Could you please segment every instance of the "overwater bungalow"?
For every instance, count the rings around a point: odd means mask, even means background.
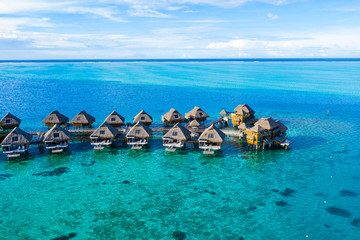
[[[68,146],[68,142],[70,139],[70,133],[65,129],[61,127],[57,124],[55,124],[50,130],[45,133],[43,141],[44,144],[46,149],[50,150],[51,153],[59,153],[64,151]]]
[[[5,138],[1,144],[3,151],[3,153],[8,154],[8,158],[12,158],[19,157],[23,154],[25,154],[28,150],[28,148],[32,140],[32,135],[24,131],[17,127],[15,127]]]
[[[197,120],[192,120],[189,124],[188,126],[190,127],[195,131],[199,130],[200,124]]]
[[[85,111],[84,110],[80,112],[69,122],[75,127],[90,127],[95,121],[95,117],[92,116]]]
[[[0,128],[2,128],[4,130],[15,129],[13,128],[19,127],[21,123],[21,119],[17,118],[17,117],[10,113],[7,113],[0,121]]]
[[[111,145],[118,134],[120,132],[115,127],[111,126],[108,122],[104,122],[92,133],[90,137],[91,141],[91,145],[95,146],[94,147],[94,150],[101,150],[105,148],[106,147]]]
[[[185,146],[185,142],[190,138],[191,134],[191,132],[180,124],[176,123],[163,137],[163,146],[168,147],[165,151],[175,151],[176,148],[181,148]]]
[[[248,106],[247,104],[242,104],[244,105],[239,105],[234,109],[234,113],[231,113],[231,115],[232,123],[235,125],[239,125],[242,123],[251,124],[254,120],[255,116],[255,111]]]
[[[133,122],[135,124],[139,122],[142,122],[145,126],[149,126],[151,125],[153,121],[152,117],[143,110],[142,110],[134,117]]]
[[[204,131],[200,136],[198,140],[200,149],[204,149],[204,154],[214,154],[215,152],[216,151],[221,149],[221,146],[225,138],[225,134],[220,130],[213,125],[212,125]]]
[[[65,116],[56,110],[52,112],[43,120],[42,119],[42,123],[45,123],[46,126],[51,127],[52,127],[57,124],[58,125],[63,125],[69,122],[69,118]]]
[[[185,119],[185,117],[179,113],[176,109],[171,108],[169,112],[162,116],[162,121],[166,123],[167,124],[171,124],[182,123]]]
[[[257,149],[263,142],[263,136],[265,131],[264,127],[263,129],[260,125],[255,125],[254,127],[246,129],[246,137],[247,143],[251,146],[256,148]]]
[[[147,145],[149,140],[152,133],[152,130],[147,126],[140,121],[138,121],[129,131],[126,135],[127,143],[128,145],[132,146],[132,149],[141,149],[143,145],[144,146]]]
[[[229,117],[231,113],[227,111],[224,109],[220,112],[220,115],[223,117]]]
[[[200,108],[196,106],[189,112],[184,116],[188,119],[193,120],[197,120],[199,122],[203,122],[210,116]]]
[[[115,127],[122,127],[120,126],[125,125],[125,118],[123,117],[115,111],[114,111],[105,119],[105,123],[106,122],[112,126]]]

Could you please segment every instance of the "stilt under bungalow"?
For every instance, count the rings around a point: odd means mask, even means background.
[[[24,131],[17,127],[15,127],[5,138],[1,144],[3,152],[3,153],[8,154],[7,157],[10,158],[14,158],[19,157],[24,154],[28,151],[28,148],[32,140],[32,135]]]
[[[104,122],[92,133],[90,137],[91,143],[94,147],[94,150],[101,150],[112,145],[115,139],[119,133],[119,130],[112,126],[107,122]]]
[[[71,137],[69,132],[68,131],[57,124],[55,124],[44,136],[43,142],[45,146],[45,148],[49,150],[52,153],[60,153],[64,151],[68,147],[68,143]]]

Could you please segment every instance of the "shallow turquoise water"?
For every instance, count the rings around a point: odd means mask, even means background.
[[[183,231],[188,239],[306,239],[360,239],[360,227],[356,220],[360,218],[360,149],[358,145],[360,121],[360,62],[173,62],[92,63],[0,63],[0,115],[10,111],[22,119],[22,128],[29,131],[45,129],[40,122],[48,113],[56,109],[71,118],[83,109],[96,116],[98,126],[113,109],[129,120],[143,108],[154,117],[155,125],[160,125],[160,116],[173,107],[184,113],[199,105],[215,119],[223,108],[232,111],[238,104],[247,103],[256,111],[258,117],[272,116],[283,121],[288,127],[289,140],[293,142],[290,150],[250,151],[236,139],[228,139],[218,157],[204,157],[199,150],[189,145],[186,150],[175,154],[165,153],[159,133],[153,136],[149,149],[137,152],[121,146],[99,153],[94,153],[87,138],[72,139],[68,153],[64,155],[49,155],[32,145],[28,158],[18,161],[6,161],[4,155],[0,158],[0,208],[0,239],[50,239],[76,233],[75,239],[173,239],[173,231]],[[58,176],[40,176],[35,174],[51,171],[65,166],[68,171]],[[335,214],[329,207],[339,208]],[[330,117],[325,115],[330,108]]]

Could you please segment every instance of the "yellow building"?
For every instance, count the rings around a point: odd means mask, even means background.
[[[233,125],[239,125],[243,123],[250,124],[254,121],[254,119],[255,111],[248,106],[247,104],[242,104],[244,105],[239,105],[234,109],[234,113],[231,113],[231,117]]]

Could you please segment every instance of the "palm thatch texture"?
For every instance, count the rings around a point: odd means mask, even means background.
[[[186,141],[190,138],[191,134],[189,130],[188,130],[184,127],[181,124],[177,123],[163,136],[163,146],[170,147],[183,147]]]
[[[44,124],[49,127],[53,127],[55,124],[60,125],[66,124],[69,120],[69,118],[65,116],[56,110],[52,112],[43,120],[42,119],[42,123],[46,123]]]
[[[10,113],[7,113],[0,121],[0,128],[5,129],[3,130],[14,129],[15,127],[19,127],[21,123],[21,119],[17,118],[17,117]]]
[[[189,124],[189,128],[190,127],[194,129],[198,129],[200,127],[200,123],[196,120],[192,120]]]
[[[149,139],[152,133],[152,130],[140,121],[138,121],[129,131],[126,135],[127,143],[129,145],[147,145]]]
[[[125,118],[123,117],[115,111],[114,111],[105,119],[105,123],[106,122],[112,126],[115,127],[122,127],[120,126],[125,125]]]
[[[199,122],[203,122],[210,116],[200,108],[196,106],[189,112],[184,116],[188,119],[193,120],[197,120]]]
[[[114,139],[115,139],[119,132],[119,130],[112,126],[107,122],[104,122],[92,133],[90,137],[92,146],[93,145],[111,145]]]
[[[246,104],[242,104],[244,105],[239,105],[234,109],[234,113],[231,113],[232,123],[235,125],[239,125],[243,123],[250,124],[254,121],[254,119],[255,111]]]
[[[75,127],[88,127],[95,122],[95,117],[92,116],[85,111],[84,110],[80,112],[69,122]]]
[[[139,122],[141,122],[146,126],[150,126],[153,121],[152,117],[143,110],[142,110],[134,117],[133,122],[135,124]]]
[[[174,124],[183,122],[185,119],[185,117],[179,113],[176,109],[171,108],[169,112],[162,116],[162,121],[168,124]]]
[[[199,144],[199,148],[204,149],[218,150],[221,149],[221,146],[225,138],[225,134],[223,132],[213,125],[212,125],[206,129],[200,136],[198,140]]]
[[[30,144],[32,140],[32,135],[24,131],[17,127],[16,127],[7,135],[1,144],[4,153],[23,153],[27,151]]]
[[[224,109],[220,112],[221,117],[222,116],[226,116],[230,114],[230,112],[229,112]]]
[[[70,139],[70,134],[68,131],[57,124],[55,124],[50,130],[45,133],[43,141],[45,143],[45,147],[48,149],[54,150],[55,149],[63,149],[67,147],[68,146],[68,142]]]

